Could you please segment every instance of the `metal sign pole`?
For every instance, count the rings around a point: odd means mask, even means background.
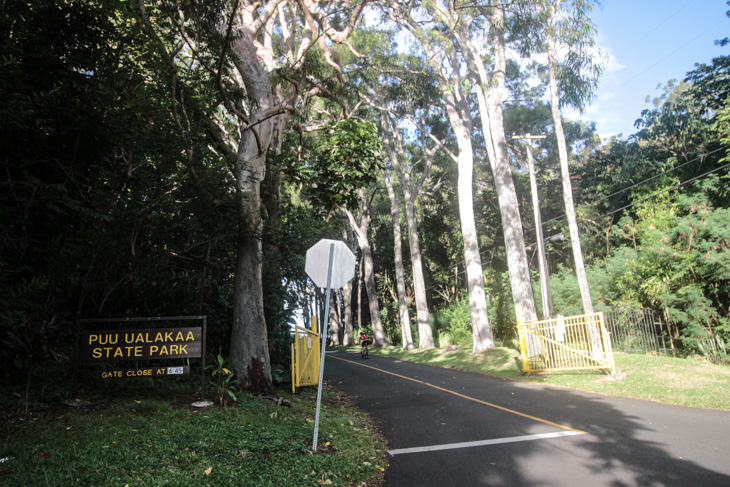
[[[326,291],[326,297],[325,314],[320,324],[321,355],[320,360],[319,383],[317,397],[315,421],[313,441],[313,452],[316,453],[317,449],[321,399],[323,384],[323,373],[324,367],[327,332],[325,325],[328,321],[329,317],[329,310],[330,304],[332,271],[333,265],[334,251],[335,243],[330,244],[327,284]]]

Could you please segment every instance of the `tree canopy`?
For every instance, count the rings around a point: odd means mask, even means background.
[[[524,149],[507,135],[514,133],[547,134],[533,146],[555,313],[581,313],[561,186],[560,140],[563,136],[587,278],[596,307],[625,303],[654,308],[671,326],[675,348],[727,361],[725,344],[730,337],[730,196],[728,178],[730,131],[728,55],[697,66],[681,81],[667,80],[666,91],[639,115],[633,136],[601,143],[594,125],[562,120],[560,132],[548,98],[549,70],[537,32],[549,32],[571,53],[555,61],[558,105],[586,106],[598,81],[600,61],[588,54],[595,34],[589,16],[591,2],[563,1],[564,13],[546,24],[546,7],[562,3],[534,1],[472,3],[455,8],[446,3],[274,1],[270,2],[64,1],[32,3],[10,0],[0,14],[0,334],[3,368],[29,368],[38,358],[71,356],[75,319],[120,316],[206,314],[209,320],[209,348],[230,356],[241,386],[259,394],[288,377],[290,325],[307,322],[323,299],[304,274],[304,253],[320,238],[345,239],[363,261],[353,285],[335,302],[332,333],[345,333],[345,321],[381,335],[382,343],[398,343],[406,329],[426,346],[471,340],[476,352],[514,337],[515,307],[537,308],[535,233]],[[523,57],[506,60],[506,45]]]

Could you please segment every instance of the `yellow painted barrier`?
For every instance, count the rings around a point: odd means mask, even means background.
[[[530,323],[523,323],[521,313],[518,312],[518,332],[524,373],[528,375],[535,372],[553,372],[577,370],[604,369],[615,375],[615,366],[610,338],[605,325],[603,313],[564,317]]]
[[[319,380],[320,356],[320,335],[310,330],[296,326],[294,330],[294,342],[291,346],[292,354],[292,392],[294,393],[296,387],[301,387],[309,385],[317,385]]]

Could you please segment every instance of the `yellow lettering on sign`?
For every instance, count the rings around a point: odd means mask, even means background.
[[[100,345],[112,345],[117,343],[119,336],[116,334],[109,333],[107,334],[103,334],[101,335],[97,334],[93,334],[89,335],[89,345],[96,343]]]
[[[122,351],[121,347],[117,347],[115,350],[113,357],[115,358],[119,357],[123,357],[124,355]]]
[[[156,345],[152,345],[151,347],[150,345],[150,354],[155,354],[159,349],[160,348]]]
[[[187,336],[185,340],[188,341],[193,341],[195,340],[194,335],[192,331],[189,331]]]
[[[170,331],[165,333],[165,341],[173,341],[172,336],[173,331]]]
[[[160,350],[160,355],[168,355],[169,353],[167,347],[168,346],[163,345]]]
[[[101,349],[99,348],[94,348],[92,351],[92,357],[97,359],[102,357]]]
[[[176,336],[175,339],[175,341],[183,341],[184,339],[182,332],[179,331]]]
[[[156,342],[160,341],[164,341],[164,338],[162,333],[158,332],[154,341]]]
[[[143,352],[143,347],[141,346],[138,346],[134,347],[134,356],[137,357],[142,357],[143,355],[142,350]]]
[[[183,345],[179,345],[179,354],[185,354],[187,355],[188,353],[187,348],[186,350],[187,344]]]

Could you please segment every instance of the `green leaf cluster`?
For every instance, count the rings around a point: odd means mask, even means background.
[[[354,207],[357,203],[357,191],[375,182],[384,166],[383,143],[379,136],[375,124],[371,122],[364,122],[354,119],[345,119],[324,128],[317,138],[317,145],[311,152],[311,162],[306,166],[309,186],[308,196],[314,205],[320,205],[331,211],[338,207]]]
[[[711,66],[701,65],[691,72],[684,83],[670,82],[661,96],[654,100],[654,108],[645,110],[636,125],[641,129],[627,140],[617,140],[595,151],[587,164],[578,168],[578,188],[584,200],[597,202],[590,208],[584,209],[585,216],[595,223],[589,247],[596,253],[588,271],[592,294],[600,301],[610,304],[626,303],[651,307],[666,321],[671,323],[672,341],[687,353],[698,353],[714,361],[727,361],[725,344],[730,337],[730,254],[727,244],[730,231],[730,194],[726,186],[730,178],[726,167],[727,109],[721,101],[728,84],[727,59],[715,59]],[[555,278],[553,288],[560,301],[564,292],[574,281],[564,269]]]

